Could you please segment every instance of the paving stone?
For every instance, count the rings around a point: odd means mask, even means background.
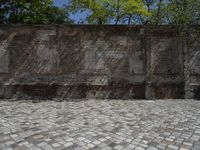
[[[114,149],[119,150],[123,149],[123,146],[119,145],[118,145],[114,147]]]
[[[145,148],[140,147],[136,147],[135,150],[145,150]]]
[[[55,143],[51,145],[55,148],[60,146],[60,144],[56,143]]]
[[[148,147],[147,150],[159,150],[157,148],[153,147]]]
[[[181,147],[179,150],[189,150],[189,149]]]
[[[200,150],[200,101],[190,100],[164,100],[150,101],[146,100],[142,101],[137,100],[133,101],[115,100],[84,100],[79,102],[67,101],[62,102],[46,101],[42,101],[38,103],[33,103],[25,100],[12,102],[4,101],[0,101],[0,150],[10,149],[17,150],[40,150],[44,149],[53,150],[71,149],[80,150],[86,149],[95,150],[115,150],[119,149],[124,150],[144,150],[142,149],[151,150],[179,149],[182,150]]]
[[[67,142],[67,143],[63,145],[66,147],[68,147],[73,145],[73,143],[71,142]]]
[[[175,149],[173,150],[178,150],[180,148],[178,146],[172,145],[168,145],[168,148]]]

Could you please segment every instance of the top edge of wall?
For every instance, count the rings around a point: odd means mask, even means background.
[[[109,25],[111,24],[100,25],[82,24],[47,24],[0,24],[0,29],[13,28],[17,29],[18,28],[41,28],[45,29],[66,28],[68,27],[73,28],[80,28],[97,29],[115,29],[132,30],[138,31],[145,30],[146,32],[153,31],[170,31],[177,32],[180,26],[166,25],[152,26],[154,25]],[[200,26],[199,26],[193,25],[195,26],[189,26],[192,28],[200,28]]]
[[[25,26],[30,27],[119,27],[134,28],[162,28],[173,29],[177,27],[179,26],[163,25],[156,26],[148,25],[113,25],[107,24],[103,25],[99,25],[83,24],[61,24],[63,25],[59,24],[0,24],[0,27],[27,27]]]

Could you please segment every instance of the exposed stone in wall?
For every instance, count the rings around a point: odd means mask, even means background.
[[[186,52],[186,62],[185,62],[187,67],[186,74],[187,72],[187,77],[188,77],[186,81],[186,87],[185,92],[186,90],[186,96],[187,98],[191,98],[200,99],[200,66],[200,47],[199,43],[194,43],[194,45],[189,47]]]
[[[115,26],[54,26],[50,25],[38,26],[27,26],[0,26],[0,75],[1,97],[12,98],[12,97],[41,98],[48,99],[56,97],[67,98],[99,98],[132,99],[157,98],[184,98],[184,96],[194,98],[199,98],[198,94],[200,81],[200,56],[198,46],[190,49],[191,53],[187,53],[183,50],[187,49],[179,39],[174,30],[167,27],[160,27],[159,29],[147,27]],[[198,85],[190,90],[193,84]],[[188,63],[187,69],[183,69]]]
[[[183,53],[182,44],[179,40],[179,39],[174,30],[164,30],[159,29],[155,30],[149,30],[147,36],[147,50],[146,48],[148,59],[147,57],[148,65],[147,67],[148,71],[147,78],[149,85],[150,83],[149,88],[151,89],[150,98],[184,98],[184,74],[183,67],[184,69],[183,56],[184,58]]]

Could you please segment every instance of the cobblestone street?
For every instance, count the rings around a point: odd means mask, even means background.
[[[0,101],[0,149],[5,150],[44,150],[59,150],[63,149],[76,150],[88,149],[95,150],[122,150],[134,150],[132,149],[141,150],[145,149],[152,150],[162,149],[177,150],[188,150],[186,149],[200,150],[200,101],[190,100],[162,100],[152,101],[144,100],[140,101],[104,100],[86,100],[88,101],[72,102],[66,102],[45,101],[37,103],[33,103],[30,101],[22,101],[14,102]]]

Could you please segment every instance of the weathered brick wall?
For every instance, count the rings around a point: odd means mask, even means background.
[[[0,74],[1,98],[8,98],[16,97],[21,98],[51,98],[55,97],[68,98],[115,98],[126,99],[163,98],[199,98],[200,70],[200,57],[198,45],[192,49],[188,49],[179,39],[174,30],[168,27],[152,28],[148,27],[112,26],[90,26],[84,25],[78,26],[40,26],[36,25],[32,26],[18,26],[0,26]]]

